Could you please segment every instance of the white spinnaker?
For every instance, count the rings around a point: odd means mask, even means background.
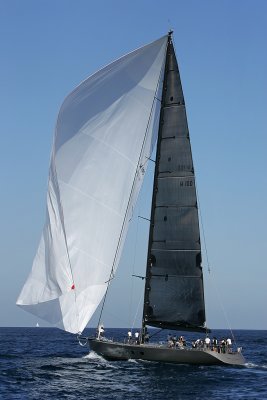
[[[41,239],[31,272],[16,303],[26,310],[60,328],[73,333],[82,332],[104,295],[111,272],[116,270],[127,232],[128,222],[142,183],[147,159],[151,153],[155,140],[153,127],[157,121],[156,104],[155,100],[164,69],[167,42],[167,36],[164,37],[123,57],[107,66],[84,81],[66,98],[60,110],[56,128],[50,167],[47,198],[47,216]]]

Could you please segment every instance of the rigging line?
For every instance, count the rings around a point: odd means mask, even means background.
[[[134,250],[132,268],[132,274],[134,274],[135,270],[136,252],[137,246],[137,242],[139,227],[139,218],[137,218],[137,222],[135,235]],[[132,312],[133,301],[134,285],[134,281],[132,277],[131,282],[131,292],[130,296],[129,313],[129,319],[128,324],[130,327],[130,323]],[[140,205],[139,208],[140,210]],[[132,276],[133,278],[133,275]]]
[[[149,157],[145,157],[147,158],[147,160],[153,161],[151,162],[155,163],[157,162]]]
[[[143,217],[139,215],[138,216],[138,221],[139,219],[139,218],[147,221],[151,222],[151,220],[145,217]]]
[[[113,262],[111,271],[110,276],[112,275],[114,270],[115,264],[119,250],[122,237],[122,235],[124,231],[126,220],[128,213],[130,202],[132,198],[133,189],[134,189],[140,167],[140,162],[146,142],[147,137],[154,108],[155,101],[155,97],[158,90],[161,78],[163,68],[165,68],[164,62],[159,73],[158,81],[156,86],[155,93],[152,103],[148,120],[142,145],[137,165],[133,182],[131,189],[130,195],[128,201],[120,234]],[[105,293],[100,313],[98,324],[99,326],[102,315],[107,295],[110,283],[110,280],[109,280]],[[166,53],[167,51],[167,44],[166,46]]]
[[[150,335],[150,339],[154,336],[158,334],[163,330],[165,329],[163,328],[160,329],[154,333],[155,334]]]
[[[209,275],[213,278],[213,285],[216,290],[216,292],[217,298],[225,318],[227,324],[232,336],[234,343],[237,344],[231,327],[230,322],[222,301],[219,290],[214,278],[214,273],[212,276],[211,271],[210,264],[208,254],[205,234],[203,221],[201,211],[200,201],[196,182],[196,175],[195,177],[195,183],[197,198],[199,215],[200,217],[201,228],[203,236],[203,239],[206,257],[207,263],[207,267]]]
[[[79,311],[77,305],[77,300],[76,287],[74,279],[74,276],[72,268],[67,240],[66,229],[62,203],[61,200],[60,189],[59,184],[56,167],[55,158],[56,140],[58,135],[58,131],[57,129],[59,122],[59,118],[62,107],[62,105],[57,116],[55,131],[53,139],[53,143],[51,152],[50,157],[50,168],[51,168],[55,178],[55,183],[58,190],[59,208],[61,219],[64,237],[69,264],[71,275],[73,285],[72,285],[71,289],[73,289],[74,293],[74,299],[75,309],[77,324],[77,331],[79,328]],[[74,93],[74,89],[73,92],[71,93]],[[70,95],[66,96],[69,97]]]
[[[132,206],[131,215],[130,219],[129,217],[129,222],[133,219],[134,211]]]
[[[175,53],[177,54],[176,45],[174,37],[174,32],[172,35],[172,41]]]
[[[122,325],[120,326],[127,325],[128,323],[128,322],[125,318],[121,318],[116,314],[113,313],[108,310],[107,309],[106,314],[111,317],[117,321]]]
[[[222,299],[221,294],[217,285],[216,282],[214,274],[214,268],[213,270],[213,274],[210,275],[210,280],[212,277],[213,281],[213,286],[215,289],[216,296],[221,308],[224,315],[224,317],[228,326],[228,328],[231,333],[233,340],[233,341],[237,347],[237,343],[234,334],[232,330],[228,316],[226,312],[226,310],[223,304],[223,303]]]
[[[143,298],[143,296],[142,293],[139,299],[139,302],[137,307],[135,316],[131,329],[132,331],[134,328],[134,327],[136,320],[138,312],[140,307],[141,301]]]
[[[157,162],[149,157],[145,156],[146,159],[142,165],[140,165],[140,169],[142,169],[148,162],[149,161],[153,162],[153,163]]]
[[[110,276],[109,280],[104,282],[105,284],[109,282],[114,279],[115,276],[113,275],[111,276]]]
[[[66,249],[72,280],[73,285],[71,288],[74,292],[74,296],[75,302],[74,300],[75,306],[75,310],[77,321],[77,328],[78,330],[79,313],[77,305],[77,299],[75,283],[74,278],[71,261],[70,258],[66,232],[64,215],[63,210],[62,202],[61,201],[60,190],[58,180],[56,167],[55,160],[54,150],[53,149],[51,156],[51,166],[52,172],[54,176],[54,181],[58,192],[59,208],[60,215],[62,224],[64,238]]]
[[[210,274],[211,268],[210,270],[210,265],[209,260],[207,248],[206,241],[205,233],[204,228],[203,220],[201,210],[199,195],[198,193],[196,179],[196,175],[195,177],[195,183],[196,193],[197,197],[198,209],[200,220],[201,228],[203,236],[203,240],[205,252],[207,262],[207,266],[209,274]]]
[[[195,166],[193,165],[194,176],[195,180],[195,187],[197,203],[198,208],[198,212],[203,239],[204,246],[207,263],[208,274],[209,273],[210,275],[210,266],[207,248],[203,220],[201,210],[200,200],[198,191],[197,186],[197,182]],[[204,288],[204,281],[203,283],[203,299],[205,305]],[[207,314],[206,317],[206,328],[208,325],[207,319],[208,321]],[[207,327],[206,330],[206,336],[208,332],[208,331]],[[192,146],[191,148],[191,156],[192,154]]]
[[[142,280],[146,279],[146,277],[144,276],[137,275],[133,274],[132,277],[135,277],[143,279]]]
[[[134,253],[133,259],[132,270],[133,274],[135,272],[135,268],[136,254],[137,242],[139,230],[139,218],[137,218],[137,225],[135,237]],[[140,205],[139,208],[140,210]]]

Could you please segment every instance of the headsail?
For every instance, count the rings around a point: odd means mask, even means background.
[[[165,72],[159,132],[152,204],[150,236],[149,243],[145,293],[143,324],[165,328],[181,330],[203,330],[205,322],[205,313],[201,258],[200,236],[194,172],[184,99],[177,62],[170,34],[169,39]]]
[[[116,271],[127,230],[129,217],[141,186],[147,158],[150,154],[155,140],[152,127],[156,119],[156,99],[160,80],[163,76],[167,42],[166,36],[125,56],[107,66],[81,83],[65,100],[59,113],[55,135],[50,167],[47,201],[47,217],[37,254],[30,274],[17,301],[18,305],[30,312],[69,332],[77,333],[83,330],[104,295],[111,272]]]

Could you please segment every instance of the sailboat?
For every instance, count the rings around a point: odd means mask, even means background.
[[[138,342],[117,342],[103,337],[103,326],[99,327],[97,337],[87,338],[91,349],[106,358],[115,360],[140,359],[165,362],[199,364],[222,364],[243,365],[245,361],[240,348],[236,351],[229,349],[223,352],[214,347],[206,346],[193,348],[170,346],[166,343],[147,343],[147,327],[156,327],[165,330],[207,332],[205,311],[200,237],[195,179],[185,105],[171,31],[167,35],[126,55],[103,68],[82,82],[64,101],[58,116],[50,164],[47,200],[47,216],[41,239],[31,272],[17,301],[19,306],[58,327],[72,333],[81,334],[102,300],[102,309],[117,268],[131,217],[155,143],[157,144],[148,246],[141,334]]]

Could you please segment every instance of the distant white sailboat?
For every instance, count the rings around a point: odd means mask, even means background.
[[[37,321],[36,326],[37,329],[39,327],[39,323]]]
[[[217,346],[189,347],[147,343],[147,326],[169,330],[202,332],[207,334],[204,295],[198,208],[195,184],[195,178],[184,97],[171,33],[150,44],[140,48],[112,63],[82,82],[65,100],[59,113],[51,158],[47,200],[47,219],[31,273],[17,301],[19,306],[58,327],[72,333],[82,332],[103,298],[106,299],[107,291],[117,269],[132,213],[156,139],[157,145],[146,272],[144,278],[144,297],[142,326],[138,343],[119,343],[103,338],[103,326],[98,336],[89,340],[91,349],[109,359],[126,359],[131,358],[167,362],[197,364],[229,364],[242,365],[245,361],[240,349],[235,351]]]

